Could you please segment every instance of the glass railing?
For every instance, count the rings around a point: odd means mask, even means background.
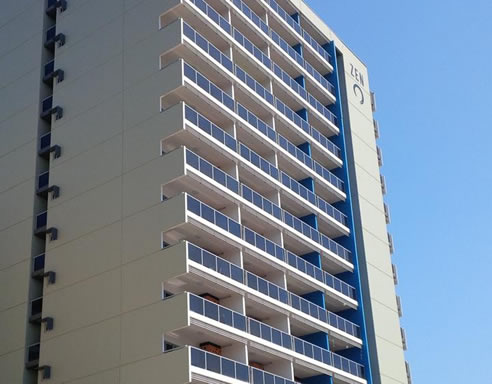
[[[241,156],[263,171],[278,181],[279,175],[279,170],[275,166],[253,151],[246,146],[240,143],[239,148],[239,152]]]
[[[310,168],[313,169],[314,160],[309,156],[281,135],[276,133],[274,129],[260,119],[254,114],[239,103],[236,103],[236,111],[239,116],[263,134],[280,145],[282,147]],[[329,140],[315,129],[311,127],[310,135],[323,146],[340,159],[341,157],[341,150]]]
[[[240,66],[235,65],[235,75],[244,83],[251,89],[255,92],[262,98],[267,101],[270,105],[274,106],[274,98],[273,94],[269,91],[252,77],[239,67]]]
[[[231,149],[237,152],[237,142],[234,137],[223,130],[192,108],[185,104],[185,118],[190,122],[195,125],[209,135],[213,137],[226,146]]]
[[[234,111],[234,101],[232,97],[222,90],[200,73],[184,61],[184,76],[190,80],[218,101],[225,105],[230,110]]]
[[[345,260],[350,257],[350,252],[336,242],[325,235],[321,233],[314,228],[298,218],[285,211],[284,212],[284,223],[309,238],[338,255],[342,256]]]
[[[278,4],[275,0],[267,0],[267,2],[272,9],[289,25],[313,48],[330,64],[331,59],[331,55],[313,38],[282,8]]]
[[[325,271],[308,262],[302,258],[283,248],[279,245],[253,231],[248,228],[244,227],[242,235],[242,238],[251,245],[306,274],[339,292],[355,300],[356,298],[355,288]],[[208,267],[234,280],[243,284],[244,280],[243,272],[240,268],[217,257],[209,252],[188,242],[188,251],[190,259]]]
[[[252,189],[241,183],[241,196],[246,200],[250,202],[265,212],[269,214],[282,221],[283,221],[283,210],[277,205],[264,197]]]
[[[218,25],[226,32],[231,35],[231,26],[229,22],[203,0],[189,0],[194,4],[202,11],[213,21]]]
[[[334,94],[334,86],[327,80],[306,61],[287,43],[277,34],[272,30],[247,6],[241,0],[233,0],[234,4],[251,20],[277,43],[285,52],[297,62],[319,83],[330,92]],[[230,26],[230,25],[224,18],[222,23],[228,25],[225,29],[221,24],[221,17],[215,10],[202,0],[189,0],[198,5],[200,2],[200,9],[210,17],[216,24],[220,26],[230,34],[233,38],[267,66],[268,68],[272,69],[272,61],[254,45],[242,34]],[[321,113],[330,121],[337,126],[337,117],[312,96],[309,97],[304,97],[307,101]],[[209,16],[214,14],[214,17]]]
[[[198,33],[190,26],[185,22],[183,22],[183,32],[185,36],[195,43],[208,54],[229,71],[232,72],[233,70],[233,64],[231,59],[224,54],[217,48]]]
[[[268,34],[269,28],[265,22],[254,12],[243,2],[240,0],[234,0],[232,1],[235,6],[240,9],[243,14],[245,15],[256,25],[265,33]]]
[[[246,109],[241,104],[237,103],[237,108],[239,116],[241,117],[270,139],[279,143],[279,145],[312,169],[324,169],[316,166],[318,163],[316,162],[282,136],[278,134],[269,126]],[[347,225],[347,217],[338,210],[293,179],[281,171],[282,178],[281,180],[283,184],[319,208],[333,218],[344,225]],[[185,118],[208,134],[212,136],[231,149],[237,152],[237,141],[230,135],[190,107],[185,104]],[[282,179],[290,180],[288,183]],[[230,189],[228,185],[224,185]]]
[[[331,56],[324,47],[319,44],[307,31],[303,30],[302,35],[302,36],[307,43],[313,48],[329,63],[331,62]]]
[[[334,354],[328,350],[313,344],[256,320],[243,315],[239,312],[233,311],[225,307],[214,303],[196,295],[189,293],[189,308],[193,312],[225,325],[229,326],[277,345],[328,365],[332,366],[336,355],[340,360],[345,358]],[[348,363],[346,371],[363,378],[363,366],[347,359]]]
[[[241,237],[241,225],[236,221],[230,218],[207,205],[187,194],[187,209],[191,212],[199,216],[213,224],[221,228],[234,236]]]
[[[314,128],[304,119],[299,116],[299,114],[294,111],[279,99],[273,96],[274,95],[270,92],[242,69],[235,64],[235,73],[238,78],[268,103],[273,106],[282,114],[300,128],[310,135],[314,137],[314,129],[318,137],[323,135]],[[327,116],[331,112],[327,109],[319,102],[313,96],[309,95],[308,102],[331,121],[331,118]]]
[[[239,194],[239,185],[238,181],[223,171],[213,165],[209,162],[200,157],[187,149],[186,152],[186,163],[205,175],[237,194]]]
[[[266,66],[267,68],[272,69],[272,62],[270,58],[264,53],[255,45],[240,32],[235,28],[233,28],[233,37],[235,41],[246,49],[250,53]]]
[[[190,347],[191,359],[191,365],[195,367],[199,368],[219,374],[229,377],[233,379],[249,383],[250,382],[249,367],[246,365],[224,357],[193,347]]]
[[[303,129],[310,135],[326,147],[329,151],[336,151],[338,149],[338,156],[340,152],[338,148],[334,147],[334,145],[330,146],[328,139],[311,126],[295,112],[278,99],[273,96],[269,91],[236,65],[235,70],[236,76],[261,97],[269,103],[276,106],[276,108],[290,120]],[[230,110],[235,111],[235,105],[234,101],[230,95],[223,91],[199,72],[184,61],[184,76],[189,79],[214,98],[226,106]],[[343,181],[336,176],[320,164],[313,161],[314,166],[313,170],[332,184],[339,189],[343,191]]]
[[[349,334],[356,337],[360,337],[360,327],[357,325],[315,304],[276,285],[264,279],[246,271],[246,285],[250,288],[255,290],[271,298],[279,301],[290,306],[295,309],[320,321]]]
[[[333,253],[352,263],[351,252],[336,242],[307,224],[298,218],[283,210],[280,210],[281,219],[284,223]],[[199,157],[188,150],[186,162],[198,170],[203,169],[203,173],[222,184],[229,189],[237,187],[237,181],[209,163],[205,161],[201,162]],[[245,146],[240,143],[241,155],[259,168],[273,177],[278,170],[270,163]],[[229,225],[224,222],[225,219],[220,216],[225,216],[217,212],[220,217],[220,226],[227,231],[232,233],[229,229]],[[203,218],[214,223],[216,219],[210,214]],[[196,206],[196,211],[191,211],[201,216],[200,210]],[[234,224],[232,229],[237,230]],[[263,201],[260,207],[263,208]],[[249,195],[245,195],[245,200]],[[192,200],[197,200],[189,196]],[[269,204],[273,204],[269,200]]]
[[[276,44],[294,60],[301,66],[307,70],[308,65],[310,69],[308,72],[325,88],[330,91],[333,86],[317,71],[292,47],[274,31],[270,28],[241,0],[233,0],[233,3],[241,10],[243,14],[262,30],[265,34],[269,35]]]
[[[347,217],[325,201],[309,190],[304,186],[294,179],[282,171],[280,180],[282,184],[304,199],[308,201],[330,216],[336,218],[340,222],[345,225],[347,225]]]
[[[188,242],[187,244],[188,256],[189,259],[197,263],[215,271],[226,277],[227,277],[239,283],[244,284],[244,271],[239,267],[207,251]]]
[[[307,315],[349,334],[356,337],[360,337],[360,327],[338,315],[323,308],[256,275],[222,259],[213,254],[198,247],[188,242],[188,256],[191,260],[249,287],[250,288],[284,304],[288,305],[302,312]],[[250,231],[249,236],[254,235],[254,231]],[[277,247],[284,251],[278,244]]]
[[[268,68],[287,85],[303,99],[325,117],[333,123],[336,124],[335,116],[313,96],[309,93],[296,81],[292,77],[269,58],[249,40],[242,34],[234,28],[233,31],[233,35],[234,39]],[[330,91],[334,94],[334,88],[330,83]]]

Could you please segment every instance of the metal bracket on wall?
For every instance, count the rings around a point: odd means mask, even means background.
[[[56,281],[56,273],[53,271],[48,271],[44,273],[43,276],[47,278],[47,283],[50,284],[54,284]]]
[[[48,331],[53,329],[54,327],[54,319],[51,317],[46,317],[41,319],[41,323],[45,323],[45,330]]]

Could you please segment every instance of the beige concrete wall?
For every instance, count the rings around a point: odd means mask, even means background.
[[[373,377],[375,383],[390,384],[407,382],[394,285],[383,204],[383,198],[379,176],[380,172],[377,158],[368,74],[365,65],[341,44],[340,50],[344,58],[338,62],[343,67],[339,74],[342,82],[345,106],[344,124],[349,148],[348,154],[351,161],[351,170],[353,204],[356,223],[359,258],[365,308]]]
[[[184,248],[161,251],[161,230],[184,220],[184,202],[172,205],[161,202],[160,186],[169,173],[182,175],[183,154],[172,168],[160,153],[160,139],[183,120],[171,119],[160,112],[159,97],[170,85],[166,78],[170,75],[159,69],[159,58],[165,39],[159,28],[159,16],[166,7],[166,1],[147,0],[136,3],[122,0],[99,1],[86,0],[69,7],[59,18],[58,27],[67,37],[67,43],[56,52],[57,64],[65,70],[65,81],[56,85],[54,91],[55,102],[64,108],[64,117],[53,124],[52,141],[62,146],[63,156],[51,163],[50,180],[61,188],[60,198],[49,202],[49,225],[59,228],[59,240],[48,244],[45,268],[56,270],[58,279],[55,285],[45,286],[44,314],[55,318],[55,330],[42,333],[41,364],[50,364],[53,370],[51,382],[136,382],[131,378],[143,363],[142,359],[157,360],[162,352],[163,320],[167,313],[161,299],[162,283],[171,272],[178,275],[186,271]],[[170,254],[178,251],[174,268],[169,267]]]
[[[0,369],[3,383],[28,383],[32,375],[26,374],[24,368],[25,345],[31,343],[34,336],[31,329],[27,324],[30,283],[31,254],[37,243],[32,241],[34,208],[37,203],[34,193],[36,170],[36,149],[38,132],[39,100],[44,91],[40,80],[42,59],[43,3],[35,0],[20,0],[13,2],[4,2],[0,14],[0,181],[0,291],[4,293],[0,299]]]

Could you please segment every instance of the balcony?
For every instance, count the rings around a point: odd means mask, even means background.
[[[164,302],[167,311],[176,312],[185,305],[188,309],[186,315],[180,322],[189,326],[182,328],[170,330],[164,335],[164,339],[181,340],[187,340],[194,345],[201,345],[205,335],[208,342],[218,346],[237,343],[246,344],[248,348],[248,360],[258,362],[265,367],[276,361],[293,361],[295,376],[301,378],[309,377],[321,374],[336,375],[342,377],[348,382],[359,383],[364,383],[364,370],[362,366],[339,355],[317,346],[263,322],[252,318],[237,311],[190,293],[185,293],[167,298]],[[242,353],[235,356],[245,362],[245,357]],[[201,354],[206,356],[208,352],[197,350]],[[272,372],[260,371],[271,376]],[[228,373],[232,376],[233,372],[231,368]],[[232,356],[225,350],[227,357]]]
[[[224,248],[224,258],[220,258],[212,253],[190,243],[181,243],[164,251],[171,263],[183,264],[183,252],[187,255],[185,262],[186,266],[178,268],[182,273],[178,275],[170,275],[164,279],[164,290],[176,293],[187,291],[199,294],[207,292],[220,298],[239,295],[245,297],[246,303],[253,317],[258,318],[267,317],[271,315],[288,316],[291,321],[291,329],[301,335],[322,331],[329,334],[333,343],[332,350],[338,350],[350,347],[360,347],[362,342],[359,336],[359,327],[355,324],[302,298],[296,294],[237,266],[237,254],[234,249]],[[215,243],[215,248],[224,247],[223,243],[217,239],[205,239],[196,231],[203,244],[208,241]],[[298,294],[313,292],[305,284],[303,292],[292,285],[288,289],[295,289]],[[344,309],[340,302],[333,308]],[[332,300],[327,302],[331,309]],[[270,266],[269,271],[276,271]],[[294,280],[287,276],[289,282]],[[245,265],[249,258],[245,257]]]
[[[210,111],[211,107],[216,110],[220,111],[220,115],[216,115],[215,119],[218,124],[230,125],[232,120],[238,119],[238,115],[234,112],[238,104],[235,106],[231,96],[194,69],[185,62],[178,61],[167,67],[170,76],[178,76],[177,80],[175,85],[169,84],[170,89],[166,90],[161,99],[161,104],[163,109],[169,108],[181,100],[186,100],[186,102],[192,105],[196,105],[197,110],[204,111]],[[313,177],[316,181],[317,193],[329,202],[335,202],[346,198],[343,181],[341,180],[320,164],[314,160],[307,163],[302,163],[296,157],[292,156],[301,167],[304,173],[299,173],[300,169],[298,168],[294,177]],[[236,147],[236,151],[242,154],[241,150]]]
[[[182,22],[182,33],[179,21],[165,27],[167,35],[181,35],[171,39],[174,43],[165,48],[165,52],[161,57],[161,66],[180,57],[200,67],[204,75],[217,85],[229,82],[236,83],[236,100],[247,99],[253,109],[258,110],[258,107],[266,112],[276,114],[283,122],[284,129],[288,131],[284,134],[299,142],[309,141],[313,143],[314,156],[324,161],[328,160],[330,167],[338,167],[342,165],[340,150],[317,129],[302,119],[293,111],[308,107],[318,114],[327,116],[331,114],[323,105],[301,87],[274,63],[268,62],[268,67],[257,69],[257,62],[247,68],[251,74],[253,70],[258,74],[264,75],[270,73],[271,77],[279,77],[277,83],[283,85],[280,90],[275,89],[278,95],[283,94],[283,102],[276,98],[252,77],[237,65],[233,64],[229,57],[220,51],[227,51],[223,42],[216,42],[221,45],[216,47],[199,34],[185,22]],[[263,55],[264,61],[269,60],[255,47],[256,56]],[[245,44],[248,40],[241,36],[240,43]],[[318,126],[325,127],[326,123],[319,121]],[[219,76],[216,69],[220,69],[224,72]],[[248,46],[253,53],[253,47],[250,42]],[[239,33],[234,29],[236,38]],[[312,123],[316,123],[316,119],[312,119]],[[278,88],[276,84],[273,88]]]
[[[272,49],[272,60],[278,58],[280,62],[284,63],[290,66],[293,66],[305,76],[312,88],[308,87],[308,91],[314,90],[317,94],[321,91],[328,93],[333,90],[332,86],[325,78],[315,67],[292,48],[296,43],[295,39],[289,39],[289,43],[275,31],[264,23],[259,16],[254,13],[242,0],[233,0],[234,7],[230,8],[236,16],[250,27],[250,31],[259,36],[260,39],[267,39]],[[283,58],[287,58],[291,61],[287,64]],[[318,65],[320,64],[316,63],[319,70],[323,70]],[[234,20],[233,24],[239,21]],[[317,92],[314,88],[318,88]]]
[[[208,383],[212,382],[216,383],[233,384],[247,383],[258,384],[296,384],[294,381],[247,365],[243,363],[208,352],[193,346],[186,346],[182,347],[176,347],[165,352],[159,367],[170,382],[183,383]]]
[[[333,69],[331,63],[333,59],[328,51],[324,48],[305,30],[301,27],[299,23],[274,0],[265,0],[261,2],[268,4],[268,7],[273,11],[269,14],[274,17],[270,22],[271,26],[278,26],[277,30],[281,30],[280,26],[283,25],[282,29],[293,35],[303,43],[303,47],[305,47],[304,53],[310,62],[315,62],[319,65],[318,70],[322,70],[323,67],[327,69],[331,72]],[[292,14],[298,10],[292,10]]]
[[[216,11],[203,1],[183,0],[181,3],[183,7],[174,8],[161,16],[161,26],[169,23],[172,17],[183,17],[197,28],[203,35],[198,39],[208,45],[212,40],[218,50],[228,50],[228,45],[232,44],[235,50],[237,59],[240,60],[238,54],[249,62],[252,69],[261,68],[261,74],[266,75],[272,79],[276,79],[275,84],[280,85],[284,96],[298,96],[296,103],[300,109],[303,102],[312,113],[313,123],[319,125],[318,129],[328,130],[326,134],[330,135],[338,133],[336,118],[324,105],[334,103],[335,97],[327,91],[327,95],[319,94],[318,86],[310,87],[300,95],[292,88],[293,78],[299,76],[299,71],[290,69],[283,70],[285,63],[276,64],[262,53],[260,49],[227,21],[219,15]],[[317,71],[317,77],[321,83],[326,83],[326,87],[333,88]],[[202,10],[203,19],[197,22],[196,15],[198,9]],[[245,64],[244,59],[236,64]],[[265,40],[261,37],[257,42],[259,43]],[[214,29],[215,33],[209,32],[210,28]],[[285,58],[281,55],[279,59],[285,61]],[[190,14],[190,7],[193,12]],[[208,43],[205,39],[210,39]]]
[[[349,252],[325,235],[320,236],[319,232],[309,227],[304,233],[302,223],[299,231],[294,221],[298,221],[291,214],[286,215],[284,211],[275,209],[276,214],[280,213],[282,219],[288,218],[286,222],[275,217],[273,211],[271,215],[265,216],[269,213],[248,200],[248,189],[241,187],[246,193],[246,198],[239,193],[240,186],[237,180],[206,161],[201,161],[204,167],[201,167],[199,159],[190,152],[189,160],[184,157],[184,150],[179,150],[167,155],[169,163],[176,164],[169,176],[163,174],[163,195],[167,198],[180,195],[182,191],[190,191],[211,206],[222,209],[226,207],[232,208],[233,204],[238,203],[242,206],[243,224],[249,224],[242,231],[248,231],[267,233],[273,230],[281,231],[288,236],[286,244],[290,251],[302,255],[315,251],[320,252],[324,269],[331,273],[338,273],[349,270],[353,270]],[[186,161],[191,161],[191,165],[182,163]],[[288,224],[291,219],[292,227]],[[266,209],[270,209],[268,202]],[[233,238],[234,243],[238,239]]]

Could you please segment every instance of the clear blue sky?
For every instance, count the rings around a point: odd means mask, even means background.
[[[377,1],[361,0],[306,0],[347,45],[351,47],[368,66],[371,88],[377,93],[378,109],[376,116],[380,123],[384,164],[382,171],[386,176],[388,187],[387,201],[392,215],[390,230],[394,236],[396,251],[393,258],[399,269],[400,285],[396,288],[402,297],[404,316],[402,322],[407,331],[409,346],[407,353],[415,384],[455,383],[492,383],[492,227],[492,159],[492,0],[424,0],[406,1],[384,0]]]

